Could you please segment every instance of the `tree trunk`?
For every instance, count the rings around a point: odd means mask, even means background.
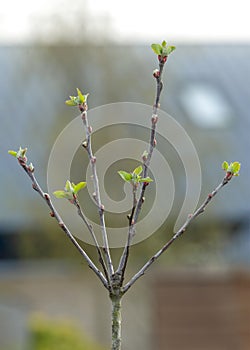
[[[121,296],[119,295],[113,295],[109,298],[111,298],[112,306],[112,345],[111,350],[121,350]]]

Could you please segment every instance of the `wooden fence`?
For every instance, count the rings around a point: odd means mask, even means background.
[[[180,272],[178,273],[164,274],[163,277],[159,275],[154,281],[154,294],[153,298],[154,302],[153,306],[154,314],[154,342],[156,350],[250,350],[250,273],[222,273]]]

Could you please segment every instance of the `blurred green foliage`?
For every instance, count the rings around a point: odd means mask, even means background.
[[[48,319],[42,315],[34,315],[31,319],[30,325],[32,341],[31,346],[32,350],[75,350],[104,350],[104,347],[101,346],[93,341],[89,339],[87,335],[79,329],[77,325],[70,321],[64,321],[60,320],[54,321]]]

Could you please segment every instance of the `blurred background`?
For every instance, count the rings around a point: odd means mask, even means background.
[[[45,191],[47,164],[51,149],[58,134],[77,115],[77,111],[66,107],[64,102],[78,87],[90,93],[89,108],[116,102],[137,102],[152,105],[154,96],[154,83],[152,72],[157,66],[157,59],[150,47],[151,43],[165,40],[178,47],[167,62],[161,108],[175,118],[189,134],[198,152],[202,169],[202,184],[201,201],[222,179],[221,161],[239,161],[243,164],[240,177],[234,179],[214,200],[203,215],[194,222],[188,231],[128,293],[124,300],[123,349],[140,348],[147,350],[171,349],[244,350],[250,348],[250,215],[249,163],[250,97],[250,28],[246,1],[240,0],[235,4],[224,1],[155,1],[151,4],[133,1],[122,3],[112,1],[47,1],[35,2],[25,0],[0,4],[0,93],[1,143],[0,267],[0,350],[53,350],[59,347],[92,350],[109,348],[109,328],[110,307],[107,295],[70,243],[49,216],[47,207],[31,188],[29,180],[7,151],[22,146],[28,147],[28,156],[35,166],[37,178]],[[177,185],[174,206],[168,219],[156,233],[143,242],[132,247],[127,278],[137,271],[147,259],[171,237],[176,216],[185,196],[185,172],[176,152],[168,144],[160,143],[161,153],[166,155]],[[112,135],[104,132],[93,137],[95,150],[110,139],[122,137],[124,130],[117,129]],[[127,134],[139,138],[144,137],[143,130],[131,130],[128,125]],[[83,243],[84,248],[95,260],[96,256],[93,247]],[[114,249],[112,253],[116,262],[122,250]],[[113,178],[106,185],[112,190]]]

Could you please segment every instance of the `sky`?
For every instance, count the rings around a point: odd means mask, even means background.
[[[122,43],[144,42],[168,38],[172,41],[191,42],[250,42],[249,6],[247,0],[239,0],[235,1],[215,0],[204,1],[198,0],[157,0],[148,2],[132,0],[121,1],[113,0],[77,0],[71,1],[67,0],[42,0],[38,1],[30,0],[16,0],[8,1],[0,0],[0,44],[19,44],[32,42],[34,35],[34,27],[38,18],[42,19],[54,15],[58,15],[74,27],[75,15],[88,12],[89,22],[93,24],[89,26],[90,35],[98,38],[96,27],[97,23],[102,23],[100,19],[107,18],[109,22],[109,37],[111,41]],[[48,35],[48,42],[52,39],[54,35]],[[98,27],[104,33],[106,29]]]

